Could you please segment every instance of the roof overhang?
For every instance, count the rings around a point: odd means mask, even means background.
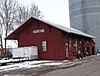
[[[35,17],[31,17],[28,19],[23,23],[14,31],[5,38],[6,39],[15,40],[19,38],[17,38],[19,34],[23,29],[24,28],[30,23],[34,20],[33,19],[40,21],[54,27],[61,30],[66,32],[69,33],[78,35],[90,38],[94,38],[92,39],[96,38],[88,34],[82,32],[76,29],[72,28],[67,28],[63,26],[51,23],[45,20],[39,19]]]

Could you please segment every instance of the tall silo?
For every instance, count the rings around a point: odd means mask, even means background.
[[[96,39],[96,48],[99,49],[100,49],[100,0],[69,0],[69,5],[70,17],[70,21],[71,27],[75,28],[91,35],[95,36],[96,37],[95,41]]]

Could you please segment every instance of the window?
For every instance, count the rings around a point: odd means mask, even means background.
[[[71,40],[69,40],[69,50],[72,51],[72,47]]]
[[[66,52],[66,57],[68,57],[68,43],[65,44]]]
[[[46,41],[42,41],[42,48],[45,53],[47,50],[47,42]]]
[[[76,52],[77,50],[77,41],[75,41],[75,42]]]

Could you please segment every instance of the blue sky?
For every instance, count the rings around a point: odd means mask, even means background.
[[[41,10],[45,17],[44,18],[44,19],[54,23],[59,24],[63,26],[68,27],[70,26],[69,19],[69,13],[68,0],[17,0],[23,5],[28,6],[32,4],[33,3],[34,3],[39,6],[40,11]]]

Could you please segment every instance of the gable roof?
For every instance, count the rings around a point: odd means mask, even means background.
[[[6,39],[12,39],[13,38],[14,40],[14,37],[12,37],[13,34],[14,36],[19,33],[16,31],[21,30],[23,30],[21,29],[26,26],[23,24],[27,24],[30,20],[31,22],[31,19],[35,19],[47,24],[61,30],[64,31],[68,33],[70,33],[78,35],[87,37],[91,38],[95,38],[93,36],[85,33],[73,28],[68,28],[57,24],[51,23],[45,20],[34,17],[31,17],[23,23],[21,24],[23,25],[21,25],[14,31],[5,38]]]

